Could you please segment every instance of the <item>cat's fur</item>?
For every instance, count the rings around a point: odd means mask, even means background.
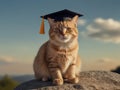
[[[38,53],[34,61],[34,62],[33,66],[36,79],[42,80],[45,81],[49,79],[52,79],[54,84],[58,85],[62,85],[64,81],[67,81],[73,83],[78,83],[79,79],[78,80],[78,75],[80,71],[81,64],[80,59],[78,53],[79,46],[78,43],[78,35],[77,24],[78,16],[76,16],[71,19],[72,20],[67,19],[63,21],[55,21],[49,18],[48,17],[48,21],[50,25],[49,35],[50,39],[44,44],[43,44],[38,52]]]

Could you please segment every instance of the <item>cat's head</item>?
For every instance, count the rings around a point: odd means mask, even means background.
[[[63,21],[54,21],[53,19],[49,18],[48,17],[48,21],[50,25],[49,35],[50,39],[61,43],[66,43],[71,41],[77,38],[78,36],[78,31],[77,26],[78,16],[77,15],[72,18],[73,19],[67,18]]]

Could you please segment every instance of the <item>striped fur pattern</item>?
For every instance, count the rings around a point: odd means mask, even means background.
[[[49,40],[41,46],[36,57],[34,61],[33,67],[36,79],[44,81],[46,81],[52,78],[53,84],[58,85],[62,85],[64,82],[65,81],[72,83],[78,83],[79,79],[78,80],[78,75],[80,71],[81,64],[80,59],[78,53],[79,46],[78,43],[78,35],[77,24],[78,16],[76,16],[71,19],[67,19],[63,21],[55,21],[49,18],[48,17],[48,21],[50,25],[49,36]]]

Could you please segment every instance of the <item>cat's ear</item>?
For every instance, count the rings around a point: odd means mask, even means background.
[[[77,15],[72,18],[72,22],[77,26],[78,20],[78,15]]]
[[[48,21],[50,26],[53,26],[54,24],[54,20],[50,18],[47,18]]]

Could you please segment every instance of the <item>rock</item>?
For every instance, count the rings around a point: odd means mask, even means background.
[[[15,88],[15,90],[120,90],[120,74],[115,73],[111,72],[103,71],[89,71],[87,72],[81,72],[80,75],[80,82],[77,84],[64,83],[64,85],[58,86],[54,86],[51,81],[44,82],[42,81],[33,80],[23,83]]]

